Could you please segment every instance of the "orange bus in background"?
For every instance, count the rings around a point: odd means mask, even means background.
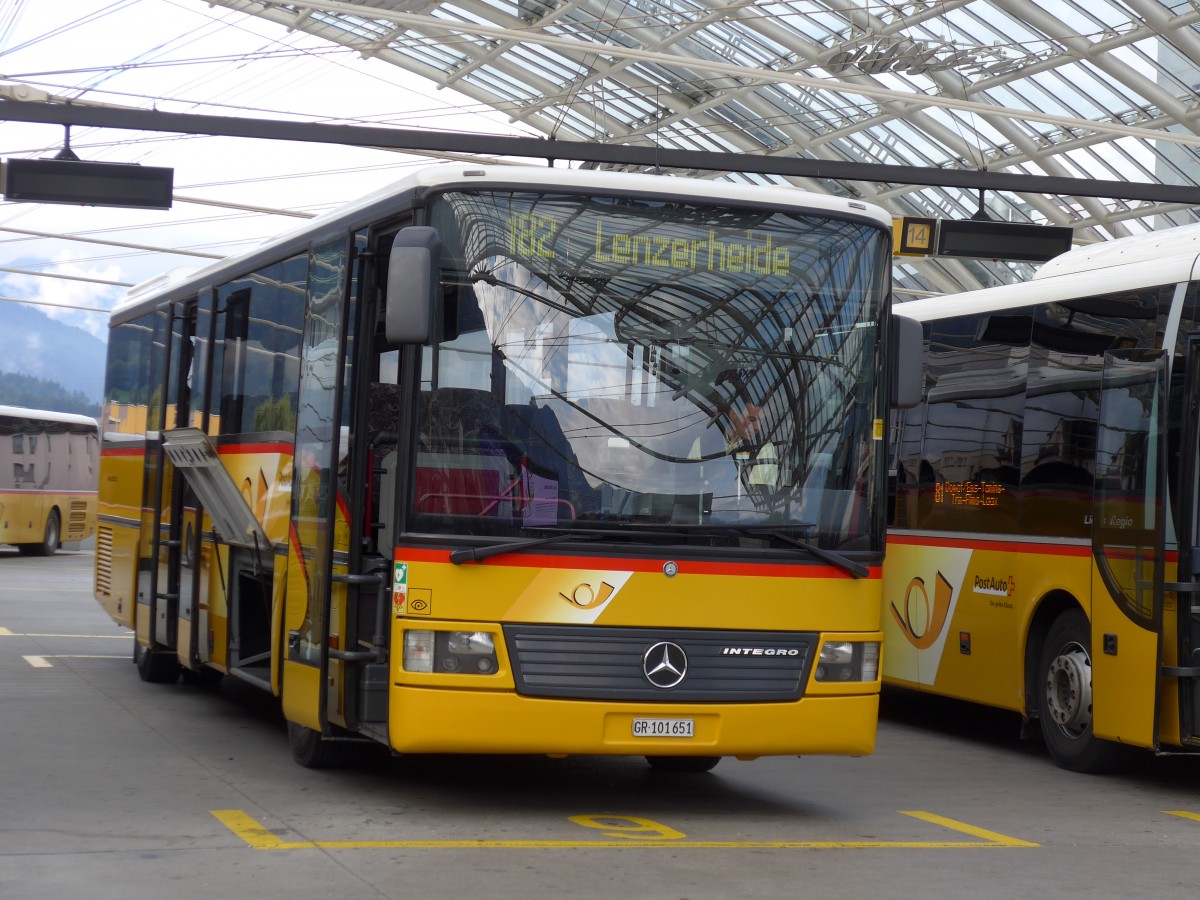
[[[79,542],[94,535],[99,461],[99,427],[96,419],[80,415],[0,405],[0,544],[15,545],[23,555],[49,556],[55,553],[63,542]]]
[[[135,628],[138,671],[146,681],[232,676],[280,697],[295,760],[306,766],[334,765],[352,742],[374,742],[401,753],[638,754],[657,767],[705,771],[725,756],[871,753],[876,737],[886,470],[884,447],[891,267],[890,216],[857,200],[695,179],[574,170],[450,165],[426,170],[240,257],[132,293],[111,319],[107,383],[95,596],[117,621]]]

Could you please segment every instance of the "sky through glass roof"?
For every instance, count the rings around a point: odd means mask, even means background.
[[[365,0],[355,3],[217,1],[218,5],[254,14],[379,58],[488,105],[539,133],[562,138],[835,160],[1135,181],[1196,184],[1197,130],[1200,42],[1200,6],[1197,2],[972,0],[869,2],[841,0],[705,3],[688,0],[453,0]],[[1194,209],[1173,204],[988,191],[983,199],[988,214],[1000,220],[1071,226],[1083,243],[1196,220]],[[979,193],[967,189],[793,179],[800,186],[879,202],[895,213],[965,218],[979,211]],[[897,275],[912,289],[951,290],[1026,276],[1024,267],[942,260],[904,265]],[[779,181],[783,178],[732,174],[727,177]]]
[[[1200,147],[1200,0],[912,0],[908,2],[817,0],[702,2],[695,0],[292,0],[69,0],[58,6],[59,21],[32,20],[31,0],[15,0],[0,11],[0,72],[58,96],[166,110],[552,137],[567,140],[835,161],[1184,185],[1197,185]],[[699,177],[780,183],[877,202],[896,214],[968,219],[982,208],[995,220],[1069,226],[1084,244],[1198,220],[1188,204],[857,181],[690,171]],[[273,173],[264,172],[261,153],[240,150],[206,155],[222,161],[225,179],[182,168],[176,194],[230,207],[243,224],[275,216],[264,236],[284,229],[286,215],[308,215],[377,186],[414,161],[378,151],[309,153],[302,162],[275,149]],[[1029,277],[1030,265],[984,260],[904,259],[895,266],[901,297],[961,290]],[[123,132],[95,142],[80,156],[169,166],[183,139]],[[321,170],[372,169],[380,178],[359,177],[362,190],[320,189]],[[231,249],[208,243],[195,252],[227,253],[260,225],[227,226]],[[46,155],[47,145],[8,139],[4,155]],[[139,44],[130,21],[161,22]],[[0,223],[15,227],[34,216],[2,209]],[[62,49],[83,36],[78,53]],[[33,62],[37,51],[56,65]],[[236,196],[213,200],[226,187]]]

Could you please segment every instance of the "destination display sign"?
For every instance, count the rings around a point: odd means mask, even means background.
[[[747,230],[739,234],[719,234],[716,228],[692,229],[675,222],[664,222],[658,227],[644,221],[638,221],[634,231],[625,216],[611,221],[595,220],[587,241],[581,240],[578,234],[564,241],[564,223],[551,214],[520,213],[507,216],[506,249],[516,258],[558,260],[562,265],[586,261],[595,266],[636,266],[655,269],[787,277],[792,270],[792,251],[788,246],[777,243],[776,236],[766,231]],[[564,247],[570,248],[573,260],[558,259]]]
[[[997,506],[1007,489],[1003,484],[988,482],[937,482],[934,488],[934,503],[957,506],[986,507]]]

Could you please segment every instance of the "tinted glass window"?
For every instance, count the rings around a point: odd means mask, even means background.
[[[309,306],[303,334],[303,369],[298,391],[302,401],[296,425],[296,462],[293,475],[292,518],[294,532],[304,558],[310,562],[307,569],[308,602],[302,625],[289,636],[289,658],[315,664],[317,657],[313,649],[320,644],[324,630],[324,604],[329,588],[329,571],[334,536],[330,524],[336,499],[336,479],[340,471],[339,445],[343,445],[337,418],[338,378],[345,309],[346,241],[339,239],[313,250],[308,284]]]
[[[930,529],[1011,533],[1017,529],[1017,492],[1030,326],[1029,316],[1005,313],[935,321],[927,325],[927,404],[924,443],[918,472],[918,525]]]
[[[1153,347],[1160,299],[1169,296],[1169,289],[1156,289],[1099,296],[1041,306],[1034,313],[1033,343],[1021,464],[1022,526],[1028,533],[1080,538],[1091,536],[1090,518],[1095,471],[1096,427],[1104,354],[1111,350]]]
[[[219,307],[221,311],[218,328],[224,339],[221,385],[219,395],[220,434],[279,431],[294,433],[296,418],[296,395],[299,376],[299,356],[304,316],[305,287],[308,272],[307,257],[302,255],[271,265],[219,288]]]
[[[105,403],[102,418],[102,426],[106,435],[144,435],[147,427],[147,408],[150,397],[150,363],[153,345],[155,319],[152,313],[114,327],[109,333],[109,351],[107,357]]]

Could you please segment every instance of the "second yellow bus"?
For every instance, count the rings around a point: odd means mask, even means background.
[[[1053,760],[1069,770],[1102,771],[1121,764],[1128,746],[1164,752],[1200,752],[1200,253],[1200,227],[1192,226],[1074,250],[1048,262],[1032,282],[902,304],[896,314],[920,323],[924,338],[924,359],[909,362],[924,372],[924,402],[893,418],[891,525],[885,569],[885,680],[893,684],[1019,712],[1038,726]]]

